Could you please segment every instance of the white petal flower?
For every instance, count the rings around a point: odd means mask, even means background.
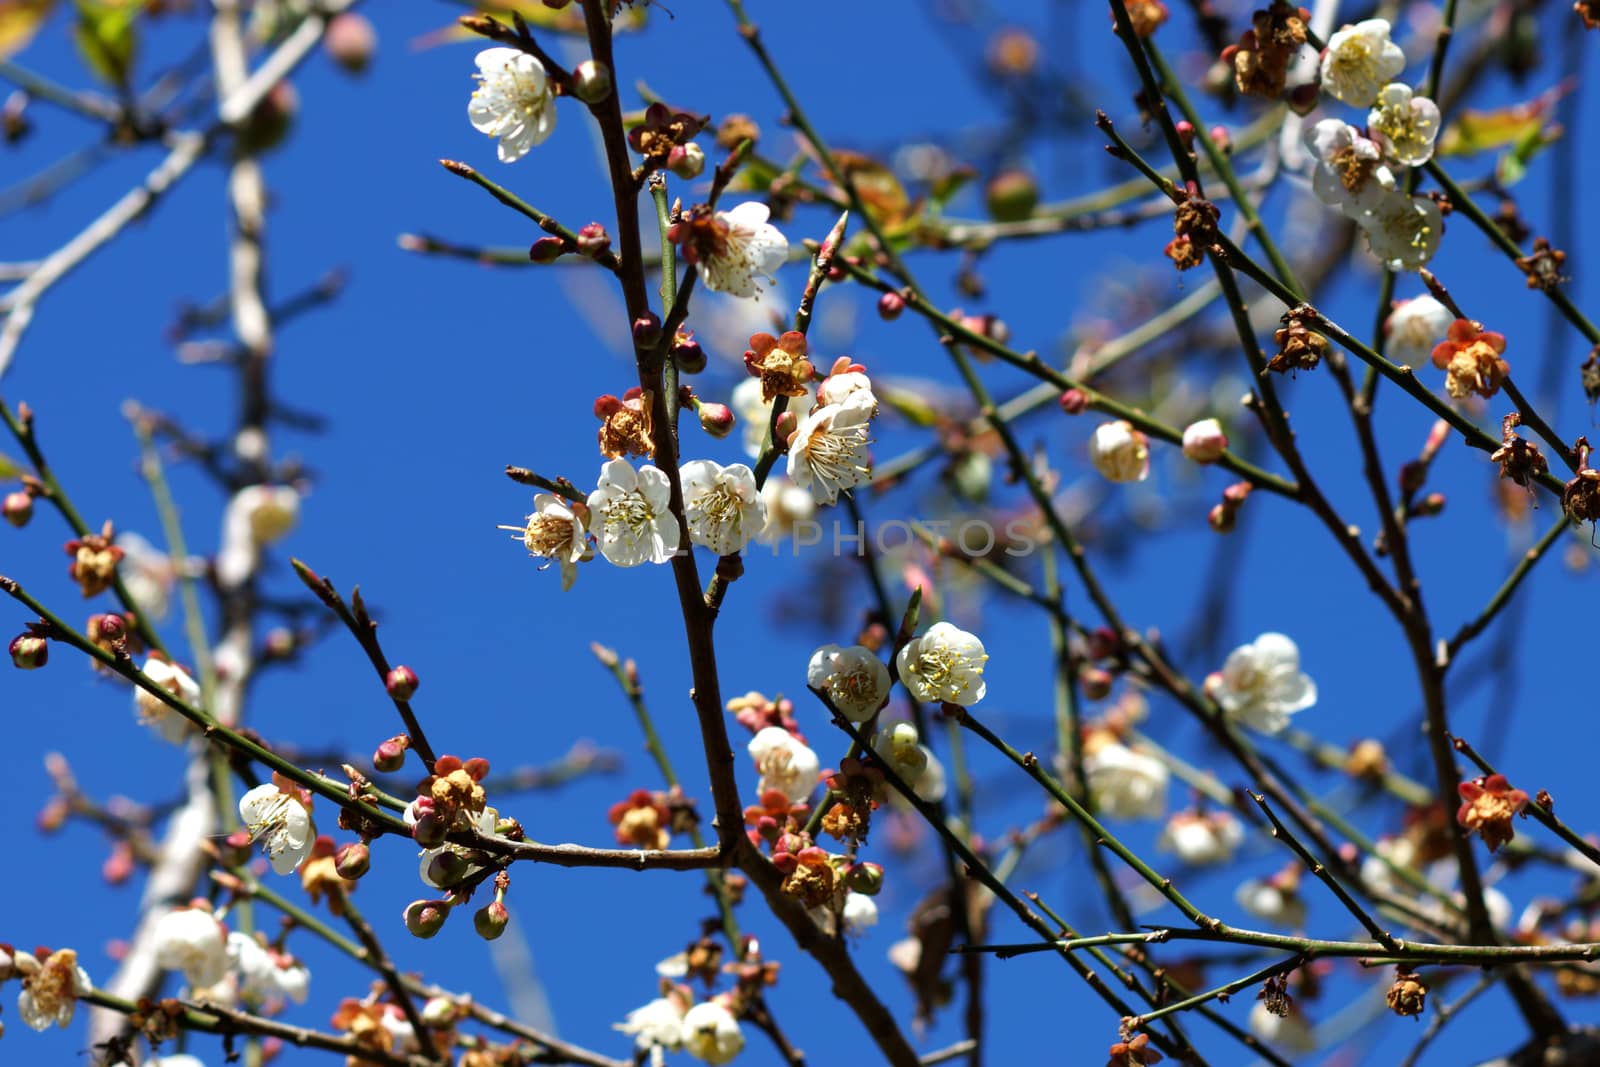
[[[1282,883],[1276,879],[1252,879],[1240,884],[1235,895],[1236,903],[1247,913],[1257,919],[1291,929],[1301,928],[1306,920],[1306,910],[1304,901],[1296,888]]]
[[[877,402],[872,390],[872,384],[868,376],[862,371],[845,371],[825,377],[817,388],[817,402],[822,405],[830,405],[843,404],[847,399],[860,395],[871,399],[871,407],[876,408]]]
[[[846,896],[841,915],[844,932],[848,935],[859,936],[878,923],[879,912],[874,898],[863,893],[851,892]]]
[[[987,689],[982,676],[988,656],[979,638],[946,622],[939,622],[930,627],[926,633],[909,641],[899,652],[896,660],[899,677],[913,698],[921,702],[942,702],[971,706],[982,700]]]
[[[773,473],[762,486],[761,494],[769,519],[759,538],[763,543],[774,544],[791,535],[803,524],[813,524],[817,506],[811,492],[796,485],[783,476]]]
[[[1139,753],[1116,741],[1103,740],[1084,755],[1083,765],[1089,791],[1098,812],[1114,819],[1159,819],[1165,813],[1170,773],[1166,765],[1158,759]]]
[[[1335,32],[1329,40],[1321,61],[1321,85],[1323,90],[1342,102],[1357,107],[1368,107],[1376,98],[1381,87],[1401,73],[1405,66],[1404,52],[1390,40],[1390,24],[1384,19],[1369,19]]]
[[[682,465],[680,472],[686,520],[692,542],[707,547],[720,556],[737,554],[764,529],[767,520],[765,504],[758,490],[752,470],[744,464],[734,464],[724,467],[710,460],[695,460]]]
[[[743,1048],[745,1039],[738,1022],[720,1000],[707,1000],[689,1009],[682,1020],[683,1048],[696,1058],[711,1065],[724,1065],[730,1063]]]
[[[788,242],[782,233],[768,221],[771,212],[765,204],[752,201],[715,214],[715,240],[709,243],[711,247],[697,256],[697,265],[703,284],[710,290],[743,298],[754,297],[760,290],[757,279],[765,278],[771,283],[772,275],[787,261]]]
[[[153,933],[156,963],[162,968],[182,971],[189,985],[196,988],[210,986],[220,981],[228,968],[227,932],[209,908],[187,907],[168,911],[157,920]]]
[[[1157,847],[1176,856],[1183,863],[1196,866],[1220,864],[1230,860],[1234,851],[1242,842],[1244,834],[1242,823],[1229,812],[1218,810],[1207,812],[1177,812],[1170,818],[1157,841]]]
[[[1441,122],[1440,110],[1434,101],[1426,97],[1414,96],[1410,87],[1402,83],[1391,83],[1383,87],[1368,118],[1369,128],[1386,157],[1402,165],[1414,167],[1423,165],[1432,157]]]
[[[142,613],[155,621],[165,619],[170,610],[171,593],[177,578],[177,569],[170,557],[156,548],[146,539],[135,533],[118,533],[115,544],[124,550],[124,557],[118,567],[118,572],[129,595]]]
[[[301,497],[299,492],[291,486],[281,485],[277,486],[257,484],[241,490],[229,500],[224,521],[225,526],[237,520],[247,528],[256,545],[265,546],[278,542],[292,530],[297,522]]]
[[[1316,684],[1300,670],[1299,650],[1293,640],[1280,633],[1264,633],[1253,642],[1235,649],[1228,657],[1214,684],[1214,695],[1224,711],[1244,725],[1267,734],[1276,734],[1286,728],[1291,715],[1314,704],[1317,698]]]
[[[679,548],[680,526],[669,510],[670,483],[665,473],[648,464],[636,470],[623,459],[615,459],[603,465],[597,489],[589,495],[588,502],[602,555],[616,566],[631,567],[647,562],[660,563],[668,561]]]
[[[540,493],[534,497],[535,511],[528,515],[524,525],[520,527],[500,526],[518,532],[525,548],[533,556],[558,562],[561,570],[563,590],[570,590],[575,580],[577,563],[590,553],[584,519],[565,498],[549,493]]]
[[[1350,218],[1360,219],[1371,213],[1385,193],[1396,189],[1396,177],[1382,161],[1382,153],[1377,143],[1362,135],[1359,129],[1338,119],[1323,119],[1307,130],[1305,136],[1306,145],[1317,162],[1312,177],[1312,188],[1321,202],[1338,209]]]
[[[820,774],[820,761],[815,752],[792,734],[780,727],[768,726],[757,732],[748,744],[748,752],[755,761],[760,775],[758,787],[761,794],[773,789],[781,792],[793,803],[804,801],[815,790]]]
[[[514,162],[547,138],[554,129],[556,118],[554,99],[544,69],[536,58],[518,49],[497,47],[480,51],[476,57],[478,87],[473,91],[469,105],[469,117],[475,129],[499,140],[498,155],[502,162]]]
[[[255,937],[236,931],[228,935],[227,954],[234,969],[239,976],[241,993],[254,1002],[263,1003],[287,999],[297,1003],[304,1003],[308,994],[309,972],[303,964],[286,954],[262,945]]]
[[[871,650],[859,645],[846,648],[831,644],[817,648],[808,663],[808,686],[825,694],[834,708],[850,722],[860,724],[871,718],[886,701],[891,687],[891,680],[887,668]]]
[[[153,728],[164,740],[174,744],[182,744],[199,733],[199,728],[188,719],[155,696],[142,688],[134,687],[135,712],[141,724]],[[197,707],[201,699],[201,690],[192,677],[181,668],[163,659],[153,656],[144,663],[143,672],[148,679],[191,707]]]
[[[1096,469],[1109,480],[1115,482],[1132,482],[1145,480],[1150,470],[1148,438],[1125,419],[1102,423],[1097,427],[1091,439],[1089,449],[1091,461]]]
[[[880,730],[872,742],[872,748],[909,787],[918,798],[927,803],[936,804],[943,800],[947,791],[947,780],[943,765],[927,746],[920,744],[916,729],[911,723],[902,722]]]
[[[1370,216],[1360,220],[1370,251],[1392,270],[1416,271],[1427,265],[1437,250],[1442,237],[1443,219],[1439,206],[1430,198],[1422,196],[1409,196],[1401,191],[1386,193],[1375,205]]]
[[[91,991],[93,984],[84,968],[78,965],[76,952],[71,949],[58,949],[42,961],[30,953],[20,952],[14,958],[14,968],[23,981],[18,1000],[18,1012],[26,1026],[42,1033],[53,1025],[64,1028],[70,1024],[75,1014],[77,999]]]
[[[794,484],[809,489],[816,504],[835,504],[839,492],[866,483],[870,478],[869,423],[876,405],[871,395],[856,393],[844,403],[819,407],[801,421],[790,446],[787,471]]]
[[[1434,347],[1445,338],[1448,329],[1455,317],[1453,313],[1431,295],[1422,295],[1399,304],[1391,313],[1386,324],[1386,355],[1396,363],[1409,366],[1420,366],[1427,362]]]
[[[195,1057],[187,1054],[178,1054],[169,1056],[159,1057],[146,1061],[146,1067],[205,1067],[204,1062]]]
[[[1309,1053],[1315,1049],[1316,1043],[1312,1028],[1298,1009],[1292,1007],[1286,1016],[1279,1016],[1268,1010],[1264,1002],[1257,1002],[1252,1008],[1248,1018],[1249,1031],[1255,1036],[1278,1050],[1294,1053]]]
[[[664,1062],[663,1052],[679,1050],[683,1041],[683,1023],[685,1009],[676,998],[659,997],[628,1013],[623,1023],[613,1025],[614,1029],[634,1036],[636,1049],[651,1052],[652,1061],[657,1064]]]
[[[255,787],[244,794],[239,801],[240,815],[253,839],[260,842],[275,872],[281,875],[291,873],[309,856],[316,837],[316,832],[310,809],[310,794],[291,783],[276,776],[274,781]]]

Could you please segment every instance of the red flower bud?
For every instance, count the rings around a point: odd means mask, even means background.
[[[341,878],[351,881],[357,880],[367,873],[370,868],[370,849],[364,842],[353,842],[341,846],[335,854],[335,868]]]
[[[886,321],[891,321],[899,317],[904,310],[906,305],[904,298],[898,293],[890,292],[882,295],[878,301],[877,308],[880,318]]]
[[[6,495],[0,507],[0,515],[13,527],[22,528],[30,521],[33,511],[33,496],[22,490],[17,490]]]
[[[727,405],[713,402],[702,402],[697,405],[697,412],[700,424],[704,431],[715,438],[724,438],[734,430],[737,421],[735,414]]]
[[[474,914],[474,927],[479,936],[486,940],[495,940],[503,934],[509,922],[509,912],[501,901],[493,901]]]
[[[449,902],[444,900],[417,900],[407,906],[402,914],[405,928],[414,936],[425,939],[435,936],[442,928],[448,916],[450,908]]]
[[[25,633],[14,638],[10,645],[10,652],[13,663],[18,669],[29,670],[41,668],[46,665],[48,658],[48,642],[44,637],[29,633]]]
[[[404,665],[397,665],[387,673],[385,681],[386,688],[390,696],[396,700],[405,701],[410,699],[414,694],[420,683],[418,677],[412,669]]]

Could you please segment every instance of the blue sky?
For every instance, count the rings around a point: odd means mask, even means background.
[[[294,80],[304,105],[292,139],[268,159],[270,287],[281,299],[341,265],[352,281],[337,303],[282,328],[272,370],[276,395],[330,419],[326,434],[275,431],[274,452],[304,456],[317,481],[287,548],[347,591],[356,582],[380,614],[387,651],[422,676],[417,706],[440,750],[491,757],[498,770],[553,760],[586,739],[621,753],[623,772],[501,802],[538,840],[607,843],[606,808],[634,788],[659,786],[622,697],[587,649],[596,640],[638,659],[651,706],[681,775],[708,812],[669,571],[587,565],[570,595],[493,527],[521,520],[530,495],[501,474],[509,462],[590,484],[598,470],[592,398],[628,386],[620,302],[599,274],[571,268],[497,270],[403,253],[394,240],[408,230],[472,244],[526,245],[535,229],[436,164],[463,159],[575,227],[610,211],[586,117],[565,107],[552,140],[512,168],[465,121],[474,46],[412,47],[454,14],[449,4],[410,3],[375,11],[383,44],[372,72],[353,81],[316,56]],[[233,420],[233,384],[221,368],[179,366],[162,336],[179,302],[214,299],[226,281],[222,168],[203,163],[150,218],[130,229],[46,299],[0,394],[33,406],[48,455],[86,516],[159,537],[120,406],[129,397],[179,418],[196,434],[222,434]],[[182,765],[178,754],[135,726],[126,695],[59,651],[45,672],[0,674],[12,754],[0,786],[0,823],[21,862],[0,889],[0,940],[78,947],[92,977],[110,975],[107,945],[129,930],[137,892],[102,885],[103,839],[86,825],[43,840],[32,824],[48,790],[40,755],[61,751],[93,794],[162,801]],[[1332,742],[1383,735],[1402,769],[1429,778],[1409,657],[1400,633],[1310,516],[1263,494],[1255,497],[1225,616],[1210,623],[1223,652],[1269,629],[1294,635],[1321,697],[1297,722]],[[939,25],[916,4],[749,5],[820,129],[839,146],[882,152],[886,135],[994,128],[974,39]],[[562,1036],[620,1057],[627,1041],[607,1027],[654,994],[653,962],[682,948],[707,906],[693,875],[518,869],[509,899]],[[1584,570],[1544,564],[1519,631],[1491,630],[1477,652],[1511,644],[1519,669],[1503,704],[1490,683],[1460,690],[1453,719],[1465,737],[1503,736],[1494,758],[1520,787],[1550,789],[1569,824],[1594,826],[1600,806],[1583,786],[1600,727],[1585,713],[1593,557]],[[913,264],[943,303],[1002,314],[1017,345],[1060,359],[1085,332],[1129,314],[1141,287],[1169,287],[1160,219],[1141,228],[1002,246],[982,262],[986,299],[957,296],[954,259],[919,256]],[[844,751],[804,692],[804,663],[816,644],[849,639],[869,593],[851,584],[834,627],[814,621],[820,559],[755,552],[718,629],[724,694],[789,692],[826,765]],[[1163,449],[1151,485],[1099,497],[1094,520],[1109,530],[1102,568],[1127,618],[1172,635],[1188,627],[1216,557],[1203,512],[1228,479],[1202,470],[1198,494],[1148,534],[1134,521],[1195,473]],[[683,1],[619,47],[619,79],[701,112],[750,112],[778,157],[789,154],[779,104],[718,4]],[[1492,507],[1491,467],[1456,441],[1443,449],[1432,484],[1451,500],[1443,517],[1416,525],[1414,545],[1438,628],[1449,634],[1490,596],[1518,551],[1557,514],[1544,497],[1529,528],[1507,527]],[[264,674],[251,697],[250,725],[312,749],[364,753],[399,727],[356,646],[336,633],[293,667]],[[1039,955],[989,965],[991,1063],[1091,1060],[1115,1039],[1116,1021],[1057,961]],[[1563,434],[1593,431],[1577,385],[1578,338],[1546,344],[1546,305],[1464,220],[1451,220],[1436,268],[1463,306],[1509,336],[1513,373],[1526,385],[1543,359],[1561,361]],[[1047,750],[1053,736],[1048,632],[1035,611],[995,597],[978,601],[951,575],[952,616],[990,643],[985,720],[1024,747]],[[357,899],[385,927],[400,965],[501,1004],[488,953],[462,915],[430,943],[407,939],[397,917],[419,891],[409,844],[384,841]],[[867,293],[833,287],[821,297],[816,346],[941,399],[959,395],[945,355],[915,319],[879,323]],[[1088,96],[1130,130],[1132,79],[1096,5],[994,4],[1041,36],[1050,63],[1080,76]],[[750,906],[742,917],[784,967],[773,1009],[813,1061],[866,1062],[865,1036],[812,964]],[[1351,520],[1374,531],[1348,423],[1325,374],[1280,385],[1309,461]],[[33,257],[54,248],[156,162],[143,148],[122,155],[37,208],[0,221],[0,260]],[[891,872],[880,926],[858,945],[860,963],[892,1008],[909,1018],[911,998],[883,955],[940,865],[932,853],[892,857],[887,834],[872,845]],[[1125,177],[1072,103],[1062,106],[1072,139],[1021,147],[1049,201],[1081,194]],[[43,510],[31,527],[0,536],[0,566],[73,620],[88,613],[65,576],[64,533]],[[1039,892],[1085,931],[1107,928],[1075,836],[1063,834],[1028,860],[1014,886]],[[974,754],[980,830],[992,840],[1043,810],[1007,765]],[[37,104],[37,136],[0,156],[7,185],[97,136],[87,123]],[[1440,1038],[1426,1062],[1458,1062],[1508,1044],[1507,1001],[1496,991]],[[1089,419],[1068,421],[1052,408],[1021,430],[1071,479],[1082,478]],[[1228,872],[1185,880],[1203,906],[1237,921],[1231,886],[1288,860],[1262,839]],[[214,549],[220,498],[197,470],[171,471],[192,549]],[[312,1003],[289,1018],[322,1026],[338,996],[365,989],[358,971],[311,948]],[[1380,396],[1379,431],[1391,464],[1418,448],[1432,420],[1389,390]],[[21,1032],[8,1006],[6,1046],[39,1062],[76,1062],[84,1028],[41,1038]],[[1182,708],[1155,698],[1147,731],[1191,759],[1210,755]],[[1322,308],[1364,334],[1372,317],[1374,276],[1361,272],[1339,284]],[[58,20],[22,59],[73,84],[84,81]],[[1339,1062],[1398,1060],[1419,1030],[1385,1021]],[[935,495],[928,480],[862,504],[870,520],[923,516]],[[1550,154],[1516,191],[1536,233],[1549,222]],[[740,350],[722,345],[697,387],[712,397],[731,389]],[[1518,87],[1491,77],[1484,101],[1524,100],[1558,80],[1549,66]],[[1393,826],[1393,812],[1320,782],[1371,831]],[[1337,903],[1310,889],[1314,933],[1353,934]],[[685,457],[735,461],[738,447],[686,431]],[[1505,884],[1516,908],[1565,883],[1518,874]],[[1311,1012],[1325,1021],[1366,987],[1339,978]],[[148,63],[179,55],[195,27],[182,25],[149,42]],[[823,236],[833,219],[805,210],[784,227],[792,240]],[[1579,306],[1596,306],[1594,277],[1575,254],[1571,292]],[[269,564],[269,588],[293,596],[300,588],[281,553]],[[962,1036],[951,1012],[917,1043],[929,1051]],[[1002,397],[1030,383],[991,363],[982,372]],[[922,439],[886,419],[879,456]],[[1593,214],[1578,206],[1576,247],[1597,237]],[[1208,1035],[1217,1063],[1245,1062],[1224,1037]],[[743,1063],[777,1062],[754,1032]],[[793,301],[804,273],[790,267],[778,290]],[[1596,115],[1600,92],[1586,85],[1578,114]],[[1156,826],[1137,824],[1125,839],[1148,846]],[[998,917],[994,939],[1017,940],[1017,924]],[[1225,1011],[1242,1023],[1251,1001],[1241,995]],[[192,1051],[219,1064],[215,1044],[199,1040]],[[951,211],[982,214],[970,192]],[[1218,664],[1188,661],[1195,678]]]

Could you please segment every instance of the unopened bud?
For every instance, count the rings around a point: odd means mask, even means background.
[[[691,141],[682,145],[675,145],[671,150],[668,157],[667,166],[670,172],[681,179],[690,180],[698,177],[703,173],[705,166],[705,157],[704,152],[697,143]]]
[[[1213,530],[1218,533],[1231,533],[1236,526],[1237,508],[1224,503],[1219,503],[1211,508],[1208,514],[1208,523]]]
[[[1319,102],[1320,82],[1310,82],[1293,88],[1287,93],[1287,102],[1290,109],[1297,115],[1304,117],[1316,108]]]
[[[1082,389],[1072,388],[1063,392],[1059,399],[1059,404],[1064,413],[1075,416],[1081,414],[1089,408],[1089,397]]]
[[[672,348],[672,357],[680,373],[692,375],[702,372],[707,367],[707,357],[701,345],[689,334],[681,332],[675,336]]]
[[[421,1021],[427,1026],[440,1029],[447,1029],[463,1016],[456,1004],[450,997],[436,996],[427,1000],[420,1012]]]
[[[501,901],[493,901],[476,912],[474,916],[474,927],[479,936],[486,940],[495,940],[503,934],[509,922],[509,912]]]
[[[1222,456],[1228,445],[1228,439],[1217,419],[1211,418],[1194,422],[1185,429],[1182,436],[1182,450],[1185,457],[1197,463],[1212,463]]]
[[[1224,501],[1235,506],[1242,504],[1252,491],[1253,487],[1249,482],[1242,481],[1231,484],[1223,490]]]
[[[135,865],[131,847],[125,842],[116,842],[102,866],[102,876],[106,883],[113,886],[119,886],[127,882],[134,872]]]
[[[632,330],[635,347],[642,349],[652,348],[660,341],[661,329],[660,319],[652,312],[648,312],[633,322]]]
[[[868,862],[850,864],[845,873],[845,883],[851,891],[870,896],[876,895],[881,889],[884,881],[884,870],[879,864]]]
[[[1080,686],[1085,697],[1091,700],[1103,699],[1110,694],[1114,680],[1112,675],[1104,669],[1090,665],[1086,665],[1079,669],[1078,678]]]
[[[239,829],[224,837],[218,847],[218,863],[225,868],[234,868],[242,866],[251,860],[253,840],[249,830]]]
[[[577,246],[579,253],[589,258],[597,258],[609,250],[611,243],[609,235],[605,228],[598,222],[592,222],[580,228],[577,234]]]
[[[406,735],[397,735],[380,744],[373,754],[372,761],[374,769],[382,773],[390,773],[400,770],[404,764],[406,751],[411,743]]]
[[[462,881],[470,872],[471,866],[461,854],[448,848],[441,850],[430,859],[425,869],[425,880],[436,887],[448,889]]]
[[[418,677],[412,669],[404,665],[397,665],[387,673],[385,681],[386,690],[393,699],[404,701],[409,700],[415,693],[420,683]]]
[[[1231,152],[1233,145],[1231,136],[1225,126],[1218,125],[1211,128],[1210,135],[1215,146],[1222,152]]]
[[[322,43],[330,58],[340,67],[350,73],[359,74],[364,73],[371,61],[377,46],[376,34],[370,21],[361,14],[347,11],[336,16],[328,22]]]
[[[403,915],[404,926],[413,936],[424,939],[432,938],[441,930],[449,914],[450,906],[449,901],[439,900],[419,900],[413,902],[405,908]]]
[[[340,847],[335,855],[335,868],[340,877],[350,881],[358,880],[370,870],[370,849],[364,842],[353,842]]]
[[[1415,504],[1411,514],[1418,517],[1428,517],[1438,515],[1444,509],[1446,502],[1446,496],[1438,491],[1427,495]]]
[[[592,104],[601,102],[611,93],[613,81],[611,71],[606,64],[590,59],[579,64],[573,71],[572,80],[573,93],[580,100]]]
[[[798,427],[798,419],[796,413],[791,410],[785,410],[778,418],[775,425],[775,440],[785,440],[790,436],[795,433]]]
[[[26,491],[18,490],[7,494],[0,506],[0,513],[9,524],[18,529],[27,525],[33,515],[33,496]]]
[[[880,318],[886,321],[891,321],[899,317],[905,307],[905,300],[899,293],[889,292],[882,295],[878,300],[877,308]]]
[[[990,180],[985,189],[985,205],[992,219],[1001,222],[1019,222],[1031,217],[1039,201],[1039,192],[1037,184],[1031,175],[1019,170],[1008,170],[1000,173]]]
[[[735,428],[737,420],[734,412],[725,404],[713,402],[700,402],[697,406],[697,413],[702,429],[711,436],[719,439],[728,436]]]
[[[43,637],[28,633],[15,637],[10,644],[10,652],[13,663],[18,669],[29,670],[41,668],[46,665],[48,658],[48,641]]]
[[[564,243],[559,237],[547,236],[538,239],[531,244],[529,252],[529,258],[533,263],[544,264],[552,263],[567,251]]]
[[[1175,130],[1178,135],[1180,140],[1185,147],[1192,148],[1195,131],[1194,126],[1188,120],[1179,120],[1175,125]]]
[[[423,849],[437,848],[443,845],[449,832],[449,827],[443,819],[429,812],[419,817],[412,828],[413,840]]]
[[[1397,480],[1402,494],[1408,497],[1420,490],[1426,481],[1427,465],[1418,459],[1404,462],[1399,469]]]

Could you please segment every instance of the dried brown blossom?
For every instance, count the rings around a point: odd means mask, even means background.
[[[1126,6],[1127,13],[1134,32],[1139,37],[1146,38],[1167,21],[1169,14],[1167,7],[1161,0],[1131,0]]]
[[[1386,1001],[1390,1009],[1397,1015],[1404,1017],[1411,1017],[1419,1015],[1423,1012],[1428,988],[1414,972],[1400,971],[1386,994]]]
[[[665,165],[674,147],[687,143],[709,123],[709,116],[696,116],[683,112],[676,112],[665,104],[658,102],[650,105],[645,112],[644,121],[629,132],[628,140],[631,147],[645,157],[646,164],[656,167]]]
[[[796,331],[789,331],[777,337],[764,333],[752,334],[749,348],[743,357],[748,372],[761,381],[763,402],[770,402],[778,396],[797,397],[806,395],[806,385],[816,376],[813,366],[807,358],[808,344],[806,336]]]
[[[74,559],[69,568],[69,576],[78,583],[84,598],[93,597],[110,587],[114,582],[117,565],[126,554],[122,548],[114,544],[113,524],[108,520],[99,534],[91,534],[66,542],[65,551]]]
[[[1461,782],[1457,789],[1462,801],[1457,813],[1457,823],[1468,832],[1480,834],[1491,853],[1515,838],[1515,833],[1512,827],[1512,817],[1523,812],[1529,799],[1526,793],[1512,787],[1503,775],[1496,774]]]
[[[1279,321],[1283,324],[1274,333],[1274,341],[1278,348],[1278,353],[1267,362],[1267,369],[1279,373],[1295,370],[1313,370],[1329,351],[1329,342],[1323,335],[1309,328],[1307,323],[1315,320],[1315,311],[1303,305],[1284,314]]]
[[[1111,1046],[1106,1067],[1142,1067],[1160,1062],[1164,1057],[1150,1045],[1149,1035],[1142,1033],[1125,1040],[1121,1040]]]
[[[1275,975],[1266,980],[1256,999],[1261,1002],[1267,1011],[1280,1018],[1287,1017],[1293,1009],[1293,999],[1288,991],[1288,981],[1284,975]]]
[[[1232,67],[1237,88],[1243,94],[1275,99],[1285,91],[1288,69],[1296,53],[1307,41],[1306,12],[1278,0],[1270,8],[1253,12],[1251,28],[1244,33],[1237,44],[1223,50],[1221,59]]]
[[[649,399],[638,386],[624,392],[622,399],[610,394],[599,397],[594,404],[594,413],[602,422],[597,436],[600,450],[608,460],[629,456],[653,457],[652,419]]]
[[[1552,247],[1548,239],[1540,237],[1535,239],[1532,252],[1515,260],[1516,264],[1525,274],[1528,288],[1549,291],[1567,280],[1560,272],[1567,257],[1564,251]]]
[[[639,789],[632,792],[627,799],[611,806],[607,819],[613,826],[616,839],[621,845],[645,849],[666,849],[671,841],[670,813],[659,797],[647,790]]]
[[[1577,13],[1587,29],[1595,29],[1600,28],[1600,0],[1576,0],[1572,9]]]
[[[1451,397],[1459,398],[1474,394],[1489,397],[1495,394],[1509,374],[1510,368],[1503,356],[1507,339],[1501,334],[1484,330],[1479,322],[1458,318],[1449,328],[1446,339],[1435,346],[1430,357],[1434,366],[1447,371],[1446,390]]]
[[[1522,423],[1520,413],[1513,412],[1504,417],[1502,424],[1502,446],[1491,455],[1491,460],[1501,465],[1501,478],[1507,478],[1521,486],[1527,487],[1533,479],[1548,472],[1548,463],[1536,444],[1518,436],[1514,430]]]

